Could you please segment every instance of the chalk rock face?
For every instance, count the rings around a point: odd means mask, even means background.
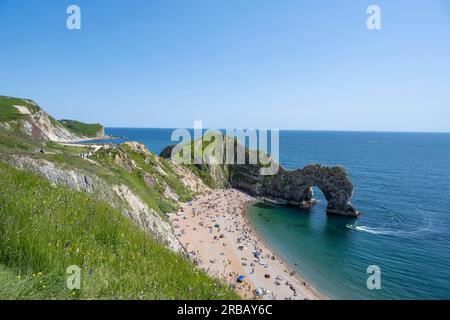
[[[175,236],[169,223],[161,218],[158,213],[151,208],[136,194],[127,185],[111,185],[96,175],[77,168],[66,168],[43,159],[35,159],[25,156],[14,156],[13,159],[14,166],[18,168],[31,171],[41,175],[49,181],[53,183],[66,185],[72,189],[93,194],[97,193],[102,200],[106,201],[112,206],[120,210],[126,216],[130,218],[145,230],[164,243],[173,251],[183,253],[184,251],[178,240]],[[128,205],[123,207],[121,202],[117,202],[117,196]]]
[[[105,127],[104,129],[103,125],[100,130],[97,132],[96,136],[97,138],[101,138],[106,137]]]
[[[35,138],[41,139],[47,141],[52,141],[61,142],[77,140],[79,137],[69,131],[56,121],[52,121],[49,115],[43,110],[26,112],[27,106],[14,106],[21,111],[24,116],[22,123],[23,130],[26,134]]]

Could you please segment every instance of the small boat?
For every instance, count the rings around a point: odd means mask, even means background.
[[[345,226],[349,229],[353,230],[357,230],[357,226],[358,227],[355,223],[355,225],[348,224]]]

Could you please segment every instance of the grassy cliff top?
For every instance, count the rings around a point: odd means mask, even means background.
[[[148,206],[144,213],[158,218],[143,221],[161,221],[161,225],[166,221],[165,213],[177,210],[180,201],[189,201],[195,192],[182,183],[182,178],[171,162],[156,156],[142,146],[131,143],[108,147],[95,151],[95,147],[63,144],[52,141],[38,140],[20,130],[11,129],[37,116],[46,117],[45,112],[30,100],[0,96],[0,299],[222,299],[239,298],[233,289],[196,268],[184,255],[170,250],[165,241],[152,227],[129,217],[136,209],[118,194],[114,193],[114,186],[125,186],[136,198],[126,195],[132,200],[138,199],[143,207]],[[100,125],[89,125],[69,120],[57,121],[48,116],[51,122],[85,136],[94,135],[104,128]],[[67,268],[74,264],[81,268],[81,290],[72,291],[66,288]],[[69,183],[74,176],[82,178],[79,191]],[[18,159],[27,159],[34,165],[21,167]],[[81,187],[89,182],[94,193],[90,193]]]
[[[10,124],[15,123],[15,127],[20,126],[20,121],[43,111],[33,100],[4,96],[0,96],[0,123],[8,123]],[[104,134],[104,127],[100,124],[89,124],[71,120],[64,120],[58,121],[49,115],[47,115],[49,120],[54,127],[63,127],[73,134],[79,137],[93,138],[98,137]]]
[[[0,299],[200,299],[237,299],[237,295],[231,288],[209,277],[181,255],[172,252],[159,242],[154,240],[117,210],[105,202],[91,197],[86,193],[74,191],[63,186],[55,186],[42,178],[29,172],[18,170],[0,163],[0,248]],[[81,290],[69,290],[66,285],[67,277],[66,269],[73,264],[81,268]]]
[[[104,129],[102,125],[100,124],[89,124],[73,120],[68,120],[64,119],[59,121],[63,126],[73,133],[79,136],[86,137],[95,137],[99,135],[99,133],[102,133]]]
[[[0,96],[0,122],[5,122],[17,120],[23,116],[15,106],[23,106],[30,110],[30,112],[37,112],[41,110],[32,100],[16,98],[5,96]]]

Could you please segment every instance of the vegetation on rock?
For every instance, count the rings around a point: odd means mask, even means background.
[[[0,163],[0,299],[213,299],[238,298],[231,288],[212,279],[198,269],[182,255],[174,253],[146,233],[106,202],[98,200],[83,192],[76,192],[64,186],[55,186],[43,179],[31,173],[15,169],[8,165]],[[72,265],[81,267],[81,290],[69,290],[66,285],[67,276],[66,269]]]
[[[104,127],[100,124],[89,124],[77,121],[71,120],[60,120],[59,122],[66,128],[70,131],[78,136],[82,137],[91,138],[100,137],[104,136]]]
[[[48,115],[32,101],[0,96],[0,299],[231,299],[239,298],[233,288],[199,270],[189,261],[175,237],[165,214],[177,210],[181,202],[189,201],[196,193],[185,181],[184,171],[170,161],[157,157],[141,144],[131,142],[120,145],[84,146],[67,144],[52,140],[93,134],[79,122],[70,122],[72,129],[68,129]],[[80,290],[71,291],[66,287],[67,269],[70,265],[78,265],[82,271],[82,284]],[[73,124],[80,130],[73,135]]]

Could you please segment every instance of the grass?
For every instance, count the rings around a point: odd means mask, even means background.
[[[5,122],[17,120],[21,118],[22,116],[18,110],[13,106],[15,105],[23,105],[24,103],[23,101],[18,99],[6,97],[4,96],[0,96],[0,122]]]
[[[0,264],[0,300],[15,299],[26,299],[32,297],[35,299],[43,299],[48,291],[43,290],[42,286],[45,286],[46,280],[42,275],[37,274],[33,277],[32,275],[25,277],[16,274],[6,267]]]
[[[201,145],[201,150],[197,149],[198,144],[196,144],[196,141],[192,141],[183,145],[176,155],[175,158],[179,163],[183,163],[183,159],[185,152],[190,154],[190,163],[184,163],[183,166],[184,166],[195,174],[199,178],[203,181],[204,184],[211,188],[216,188],[221,186],[209,172],[209,167],[206,163],[200,164],[195,164],[195,158],[198,153],[203,159],[204,155],[205,149],[215,141],[214,137],[211,138],[213,139],[204,141]],[[165,157],[170,156],[168,155],[163,155]],[[165,158],[163,161],[167,161]]]
[[[165,188],[170,187],[182,202],[192,199],[194,193],[184,185],[169,161],[157,158],[154,154],[135,152],[125,144],[112,151],[101,150],[92,158],[96,164],[81,158],[78,154],[91,150],[87,148],[34,140],[21,132],[19,120],[26,116],[20,114],[14,105],[26,106],[32,113],[42,110],[31,101],[0,96],[0,122],[8,122],[10,130],[0,129],[0,299],[235,299],[239,297],[232,288],[214,279],[198,269],[184,256],[174,253],[123,215],[119,210],[123,209],[116,199],[102,199],[98,194],[91,195],[61,186],[54,186],[44,179],[30,172],[18,170],[4,163],[11,163],[14,156],[22,156],[45,159],[62,168],[83,170],[87,175],[96,175],[108,185],[125,184],[162,217],[166,219],[164,213],[175,210],[179,204],[165,196]],[[82,271],[82,289],[73,291],[66,287],[67,276],[66,271],[70,265],[78,265]],[[94,135],[103,128],[99,125],[88,125],[72,121],[64,122],[85,136]],[[130,173],[114,161],[114,152],[133,161],[137,165]],[[154,180],[154,185],[147,185],[148,175]],[[54,118],[49,117],[53,124],[59,124]],[[38,152],[42,146],[46,153]]]
[[[31,100],[11,97],[5,96],[0,96],[0,122],[9,122],[21,119],[27,116],[22,114],[13,106],[26,106],[31,113],[36,113],[43,110],[38,106]],[[51,123],[56,126],[61,124],[52,117],[48,116]]]
[[[125,184],[151,208],[157,212],[163,219],[167,219],[165,213],[176,211],[179,207],[177,203],[165,195],[165,185],[169,186],[177,195],[180,201],[185,202],[190,201],[195,193],[184,185],[179,177],[174,171],[169,162],[162,159],[157,160],[154,153],[147,157],[140,153],[133,151],[125,145],[119,146],[117,150],[99,150],[92,158],[98,165],[93,164],[80,157],[80,153],[92,151],[89,147],[83,147],[64,145],[52,142],[43,143],[0,129],[0,159],[10,163],[12,156],[20,154],[34,158],[41,158],[54,163],[58,166],[68,170],[79,169],[89,174],[97,176],[110,185],[118,185]],[[115,154],[131,158],[140,167],[132,172],[128,172],[114,162]],[[155,181],[155,186],[150,186],[145,183],[144,172],[151,175]],[[42,146],[46,153],[42,154],[36,151]],[[163,169],[166,175],[157,170],[157,166]]]
[[[179,178],[167,162],[161,159],[158,162],[154,154],[145,155],[141,153],[133,151],[127,145],[123,144],[114,150],[100,150],[91,158],[101,164],[103,169],[107,168],[108,171],[99,175],[111,184],[124,184],[130,187],[147,205],[158,213],[163,219],[167,219],[165,213],[172,212],[178,210],[178,204],[165,196],[165,185],[169,186],[177,195],[181,201],[186,202],[192,199],[194,193],[183,185]],[[137,167],[134,171],[129,172],[115,163],[113,159],[117,156],[133,160]],[[155,180],[155,185],[150,187],[145,183],[144,176],[144,172],[150,175]],[[156,170],[158,166],[166,173],[164,175],[160,170]],[[99,173],[99,169],[95,170]]]
[[[72,120],[60,120],[59,122],[66,128],[76,135],[84,137],[96,137],[98,133],[102,130],[103,130],[103,126],[99,124],[88,124]]]
[[[34,147],[38,147],[38,143],[26,140],[20,133],[15,131],[11,132],[0,129],[0,160],[5,153],[14,153],[26,151],[30,150]]]
[[[85,153],[92,151],[91,147],[80,146],[74,145],[68,145],[70,144],[64,145],[59,143],[53,142],[47,142],[45,147],[52,151],[59,152],[69,155],[79,157],[80,153],[86,152]]]
[[[0,96],[0,122],[9,122],[19,120],[27,116],[22,114],[13,106],[25,106],[33,113],[43,110],[30,100],[17,98],[4,96]],[[88,124],[76,121],[70,120],[64,120],[58,121],[49,115],[49,119],[51,123],[55,126],[63,125],[63,126],[76,135],[83,137],[96,137],[99,132],[103,130],[103,126],[99,124]]]
[[[153,239],[105,202],[94,199],[86,194],[58,186],[53,186],[43,179],[31,173],[17,170],[5,164],[0,165],[0,299],[234,299],[239,298],[233,289],[207,276],[182,256],[169,251],[164,245]],[[72,264],[81,267],[81,289],[73,291],[66,288],[66,268]]]
[[[178,196],[181,202],[186,202],[192,200],[194,193],[186,187],[180,180],[180,178],[172,167],[172,166],[166,159],[160,158],[157,159],[155,155],[151,153],[147,156],[141,153],[133,151],[126,144],[122,144],[120,147],[125,153],[129,155],[138,166],[143,170],[152,174],[152,176],[157,176],[159,181],[164,181]],[[160,167],[165,174],[155,168]],[[160,191],[164,191],[161,188]]]
[[[169,161],[157,158],[154,154],[147,154],[134,151],[126,145],[120,145],[116,151],[123,157],[129,158],[138,166],[130,173],[114,161],[114,155],[103,149],[91,158],[98,164],[94,164],[78,156],[82,152],[87,152],[89,148],[70,146],[34,140],[17,130],[4,130],[0,127],[0,299],[238,299],[234,289],[210,277],[205,273],[200,271],[183,256],[173,253],[163,244],[141,229],[119,211],[124,208],[114,199],[105,199],[109,203],[103,202],[98,194],[90,195],[60,186],[54,186],[42,178],[29,172],[17,170],[6,164],[15,156],[20,155],[48,160],[63,168],[83,170],[88,175],[96,175],[107,184],[125,184],[165,220],[165,213],[176,209],[179,204],[165,196],[165,187],[170,187],[182,201],[189,201],[195,193],[184,185]],[[30,101],[14,98],[0,97],[0,115],[13,126],[21,116],[12,105],[25,105],[32,111],[41,110]],[[79,265],[82,271],[82,285],[80,290],[72,291],[66,287],[67,276],[66,270],[69,265]],[[151,175],[155,182],[154,186],[148,186],[144,178],[144,172]],[[38,152],[42,146],[46,153]]]

